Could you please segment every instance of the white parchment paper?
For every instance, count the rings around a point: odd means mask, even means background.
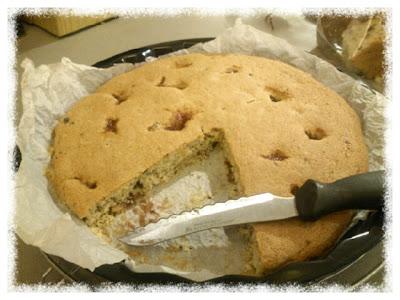
[[[16,179],[16,208],[15,221],[17,234],[27,243],[38,247],[47,253],[57,255],[82,267],[92,270],[103,264],[111,264],[127,259],[127,254],[111,246],[96,236],[81,222],[72,216],[62,211],[54,202],[47,189],[47,182],[44,171],[50,159],[48,149],[53,128],[60,117],[77,101],[114,76],[136,67],[129,64],[123,64],[107,69],[99,69],[74,63],[65,57],[60,63],[36,67],[28,58],[22,64],[24,71],[21,83],[23,113],[17,133],[17,142],[22,154],[22,161]],[[212,41],[169,55],[174,55],[192,52],[225,53],[238,53],[261,56],[280,60],[307,72],[345,98],[361,117],[366,142],[369,149],[369,160],[370,170],[383,169],[384,123],[384,110],[386,99],[380,94],[371,90],[347,75],[338,71],[333,66],[317,57],[296,48],[284,40],[277,38],[238,21],[235,25]],[[201,281],[216,277],[215,273],[205,270],[193,273],[189,273],[163,266],[153,266],[140,264],[130,261],[130,267],[141,272],[161,271],[178,274],[191,279]]]

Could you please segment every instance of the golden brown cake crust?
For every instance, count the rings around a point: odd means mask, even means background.
[[[255,243],[252,247],[257,247],[258,255],[263,270],[272,270],[291,262],[307,260],[322,254],[331,247],[351,221],[353,213],[349,211],[344,211],[325,216],[314,222],[304,222],[296,218],[253,225]]]
[[[99,201],[159,161],[165,156],[215,128],[221,129],[239,180],[242,192],[246,195],[267,192],[288,197],[295,186],[299,186],[308,178],[328,182],[367,170],[367,152],[358,117],[344,99],[303,72],[281,62],[258,57],[241,55],[213,55],[191,54],[166,58],[147,64],[114,78],[102,86],[94,93],[77,102],[55,128],[51,163],[48,169],[48,178],[57,196],[64,202],[81,218],[86,217]],[[268,223],[257,227],[261,231],[267,231],[273,226],[274,236],[288,235],[288,239],[302,234],[307,240],[328,240],[337,227],[329,225],[333,222],[344,223],[337,217],[329,216],[312,224],[314,230],[309,230],[311,225],[292,220]],[[269,236],[267,249],[278,247],[283,240]],[[299,247],[312,247],[294,243],[297,252]]]

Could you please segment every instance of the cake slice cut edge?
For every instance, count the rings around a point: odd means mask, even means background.
[[[151,209],[151,205],[143,205],[143,201],[146,202],[148,197],[156,187],[169,182],[177,176],[181,170],[190,165],[207,158],[211,151],[220,145],[224,154],[228,180],[233,185],[238,186],[238,176],[236,173],[234,163],[229,156],[228,151],[224,142],[223,131],[218,129],[213,129],[190,143],[183,145],[175,151],[166,156],[157,163],[145,171],[140,175],[124,185],[99,202],[95,207],[90,210],[88,215],[83,218],[87,225],[97,232],[101,231],[105,233],[105,229],[111,225],[114,218],[119,214],[123,213],[130,208],[141,203],[141,207],[145,207],[145,209]],[[145,222],[141,222],[140,226],[145,226]],[[236,190],[234,195],[230,196],[236,197]],[[145,211],[142,213],[147,213],[150,211]]]

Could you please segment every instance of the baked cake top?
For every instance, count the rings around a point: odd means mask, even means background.
[[[55,128],[52,150],[52,159],[48,169],[48,177],[57,197],[63,201],[81,218],[86,217],[97,203],[152,166],[170,153],[215,129],[222,130],[225,144],[238,176],[241,193],[247,195],[268,192],[287,197],[308,178],[328,182],[367,170],[367,150],[365,146],[358,116],[340,96],[305,73],[284,63],[259,57],[232,54],[226,55],[191,54],[166,58],[145,64],[129,72],[115,77],[102,86],[94,93],[77,102]]]

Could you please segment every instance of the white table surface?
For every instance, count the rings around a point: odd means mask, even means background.
[[[36,65],[58,62],[63,57],[68,57],[75,62],[89,65],[119,53],[132,49],[152,44],[168,41],[193,38],[208,37],[214,37],[233,25],[237,15],[213,16],[184,15],[180,16],[161,17],[153,16],[134,16],[115,19],[54,41],[42,46],[18,54],[18,62],[27,57],[33,60]],[[300,16],[294,16],[282,18],[273,16],[273,31],[269,23],[265,21],[265,13],[258,16],[241,18],[244,23],[252,25],[261,30],[286,39],[303,50],[312,50],[316,45],[316,39],[315,26]]]

